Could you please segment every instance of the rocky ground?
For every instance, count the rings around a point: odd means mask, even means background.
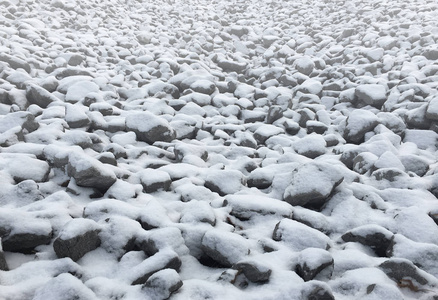
[[[182,299],[296,299],[301,300],[360,299],[409,299],[438,300],[438,25],[438,3],[425,0],[266,1],[196,0],[141,1],[3,0],[0,7],[0,300]]]

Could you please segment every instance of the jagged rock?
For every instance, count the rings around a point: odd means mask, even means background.
[[[342,182],[344,178],[338,170],[329,164],[316,162],[310,162],[302,165],[293,171],[291,183],[286,189],[283,196],[283,200],[293,205],[308,206],[322,206],[335,188]],[[318,180],[313,180],[313,178],[318,178]]]
[[[147,143],[152,144],[157,141],[169,142],[176,138],[175,132],[170,126],[168,122],[161,118],[149,112],[140,112],[131,114],[126,117],[126,126],[127,130],[135,132],[138,140],[143,141]]]
[[[164,269],[157,272],[150,276],[146,282],[142,287],[142,290],[146,292],[149,297],[154,300],[161,300],[168,299],[171,295],[182,287],[183,283],[178,273],[173,269]]]
[[[59,100],[56,96],[53,95],[45,89],[44,88],[32,83],[28,83],[26,89],[26,95],[27,99],[30,103],[35,104],[41,107],[42,108],[47,108],[48,105]]]
[[[391,240],[394,234],[388,230],[378,225],[364,225],[353,229],[341,236],[345,242],[358,242],[362,244],[370,247],[378,256],[382,257],[386,257],[388,248],[391,244]]]
[[[59,258],[68,257],[75,261],[79,260],[81,258],[87,253],[95,249],[100,246],[101,242],[99,235],[100,229],[98,225],[94,221],[86,219],[73,219],[65,225],[59,235],[55,240],[53,244],[54,251]]]
[[[117,179],[114,173],[98,160],[88,156],[84,154],[74,152],[69,155],[68,162],[67,171],[68,175],[74,178],[78,186],[95,188],[102,192],[106,192],[111,185],[115,183]]]

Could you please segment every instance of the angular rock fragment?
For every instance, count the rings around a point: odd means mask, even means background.
[[[59,258],[69,257],[74,261],[76,261],[83,257],[84,255],[100,246],[101,242],[99,235],[100,229],[97,223],[91,220],[85,219],[73,219],[65,225],[59,235],[55,240],[53,244],[54,251]]]
[[[106,192],[111,185],[115,183],[117,179],[114,173],[110,170],[102,163],[96,159],[81,153],[74,152],[69,155],[67,170],[68,175],[74,178],[78,186],[95,188],[102,192]]]
[[[231,267],[238,262],[244,258],[248,255],[250,251],[247,240],[239,235],[234,233],[226,232],[218,230],[208,230],[202,239],[202,249],[206,255],[218,263],[222,266],[227,267]]]
[[[26,88],[26,96],[29,102],[33,104],[35,104],[41,107],[42,108],[47,108],[48,105],[59,100],[56,96],[53,95],[45,89],[44,88],[32,83],[29,83]]]
[[[283,196],[284,200],[292,205],[309,206],[322,206],[336,187],[342,182],[344,178],[339,170],[328,164],[316,162],[309,162],[297,168],[292,175],[292,180],[290,184],[286,189]],[[318,178],[318,180],[314,180],[313,178]]]

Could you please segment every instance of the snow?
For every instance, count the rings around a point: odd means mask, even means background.
[[[253,299],[432,299],[437,290],[438,223],[437,38],[437,4],[432,1],[307,1],[147,1],[87,1],[42,0],[38,1],[4,1],[0,8],[0,245],[0,298],[11,299]],[[57,238],[93,244],[75,263],[53,248]],[[409,278],[396,279],[381,263],[400,265],[404,272],[415,271],[429,282],[409,286]],[[376,252],[367,234],[386,240]],[[354,234],[358,241],[344,241],[345,234]]]

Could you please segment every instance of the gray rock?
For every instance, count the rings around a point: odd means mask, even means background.
[[[172,181],[170,176],[167,172],[159,170],[151,169],[145,169],[139,173],[140,182],[143,186],[143,190],[147,193],[152,193],[161,190],[165,191],[169,190]]]
[[[70,257],[74,262],[82,258],[87,253],[99,247],[101,243],[99,235],[100,230],[96,228],[96,224],[91,224],[95,222],[90,220],[79,219],[75,219],[67,223],[66,227],[54,241],[53,246],[55,252],[58,258]],[[80,228],[74,228],[79,224]]]
[[[424,176],[429,169],[429,167],[430,163],[425,159],[420,156],[411,154],[408,154],[400,156],[400,160],[405,168],[406,172],[412,172],[418,175],[419,176]]]
[[[293,171],[291,183],[286,189],[283,196],[284,200],[292,205],[309,206],[322,206],[337,186],[342,182],[344,178],[340,172],[329,164],[316,162],[310,162],[302,165]],[[314,178],[318,178],[320,180],[314,180]]]
[[[45,89],[35,84],[31,83],[29,83],[26,87],[26,97],[29,102],[30,103],[35,104],[41,107],[42,108],[47,108],[47,106],[53,102],[60,101],[57,97],[53,95]]]
[[[353,161],[353,170],[360,174],[364,174],[370,170],[374,167],[374,163],[378,160],[377,156],[370,152],[362,152],[355,157]]]
[[[312,248],[329,249],[331,244],[330,238],[321,232],[299,222],[289,219],[285,218],[276,224],[273,234],[272,239],[276,241],[281,241],[294,251],[301,251],[308,248]]]
[[[392,239],[389,246],[387,250],[387,256],[390,257],[402,258],[407,259],[412,262],[418,267],[432,275],[438,276],[438,267],[436,263],[438,259],[438,246],[434,244],[428,243],[421,243],[413,241],[400,234],[396,234]]]
[[[283,115],[283,109],[281,106],[275,105],[273,105],[269,107],[269,108],[266,120],[267,123],[270,124],[274,123],[276,120],[280,119]]]
[[[334,259],[328,251],[322,249],[312,248],[308,248],[301,251],[298,259],[299,261],[294,271],[305,281],[309,281],[314,279],[318,276],[320,278],[329,279],[333,271]]]
[[[335,300],[335,298],[333,294],[328,285],[322,282],[315,282],[317,281],[313,282],[310,288],[304,291],[303,292],[303,298],[301,299],[308,300]]]
[[[162,270],[168,269],[172,269],[179,273],[182,264],[181,260],[175,252],[169,249],[165,249],[156,253],[148,258],[140,264],[135,267],[137,269],[133,269],[133,274],[132,285],[145,284],[152,275]]]
[[[239,270],[241,272],[245,275],[248,280],[254,283],[261,283],[269,281],[270,276],[272,272],[272,270],[265,266],[257,262],[253,261],[249,262],[240,262],[233,266],[233,269]]]
[[[202,239],[202,244],[201,248],[206,255],[218,263],[222,266],[227,267],[231,267],[247,256],[249,254],[250,250],[247,244],[247,240],[241,236],[237,234],[229,232],[224,232],[216,229],[207,231]]]
[[[364,139],[365,133],[374,129],[378,125],[379,121],[376,115],[367,110],[357,109],[352,111],[348,117],[346,123],[346,127],[344,133],[344,137],[347,142],[357,144],[362,143]]]
[[[30,133],[38,129],[40,124],[35,120],[35,116],[29,112],[19,111],[17,112],[8,113],[8,114],[4,116],[0,116],[0,133],[4,133],[4,132],[17,126],[21,126],[23,130]]]
[[[388,248],[394,235],[393,233],[386,229],[378,225],[365,225],[353,229],[344,234],[341,238],[346,242],[357,242],[364,245],[369,247],[380,257],[386,257]]]
[[[157,141],[169,142],[175,139],[176,137],[175,131],[172,129],[167,121],[149,112],[140,112],[136,113],[132,113],[126,117],[126,130],[135,132],[138,140],[151,144]]]
[[[246,63],[241,63],[229,60],[224,60],[226,59],[218,61],[217,65],[225,71],[228,72],[235,72],[239,74],[244,73],[242,72],[246,69],[247,65]]]
[[[244,181],[244,177],[242,173],[236,170],[210,170],[206,176],[204,186],[212,191],[217,193],[222,196],[228,195],[229,194],[233,194],[239,191],[243,186]]]
[[[419,270],[412,262],[406,259],[400,258],[391,258],[386,261],[378,266],[388,277],[394,281],[400,286],[410,287],[412,289],[417,290],[421,288],[430,284],[430,277],[432,277],[423,271]]]
[[[223,206],[227,206],[231,208],[230,215],[231,215],[241,220],[248,220],[254,217],[261,216],[274,216],[287,218],[292,216],[292,206],[287,203],[271,198],[265,196],[245,195],[227,195],[224,201]]]
[[[0,56],[0,61],[3,61],[9,64],[10,67],[14,69],[19,69],[19,68],[23,69],[28,73],[30,73],[31,69],[30,64],[25,61],[17,57],[12,56],[5,53],[1,53]]]
[[[182,287],[183,283],[178,273],[173,269],[164,269],[157,272],[150,276],[146,282],[142,287],[142,290],[146,292],[148,296],[153,300],[161,300],[168,299],[171,295]]]
[[[79,153],[73,153],[69,155],[69,159],[67,167],[67,171],[68,175],[74,178],[78,186],[95,188],[103,193],[107,191],[110,186],[115,183],[117,179],[114,173],[110,170],[102,163],[96,159],[92,158],[87,155]]]
[[[357,87],[355,91],[355,95],[359,100],[368,105],[369,105],[373,106],[377,108],[381,108],[387,98],[386,97],[386,90],[385,86],[377,84],[364,84],[366,85],[361,85]]]
[[[50,243],[52,238],[52,232],[33,233],[32,232],[26,233],[27,232],[19,233],[12,233],[3,238],[2,242],[4,251],[17,252],[29,253],[36,247],[42,245],[46,245]]]

